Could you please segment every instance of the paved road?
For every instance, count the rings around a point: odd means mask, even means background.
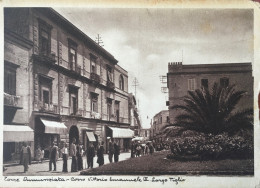
[[[57,171],[48,171],[49,169],[49,162],[46,162],[48,161],[42,163],[34,164],[29,165],[29,169],[28,172],[24,173],[23,171],[23,167],[22,165],[14,166],[7,167],[7,169],[4,173],[3,171],[3,176],[68,176],[75,176],[79,175],[80,172],[70,172],[71,168],[71,157],[68,161],[68,168],[69,172],[67,173],[62,172],[62,168],[63,162],[62,160],[57,161]],[[119,157],[119,161],[126,160],[130,158],[130,153],[121,153]],[[104,160],[105,164],[108,164],[109,163],[108,156],[106,153],[104,156]],[[97,158],[96,156],[93,161],[94,161],[94,168],[98,167],[98,166],[97,162],[96,164]],[[86,157],[83,157],[83,168],[85,168],[85,164],[87,167],[86,161]]]

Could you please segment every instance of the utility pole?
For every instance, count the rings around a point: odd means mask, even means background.
[[[135,99],[136,97],[136,88],[139,84],[139,83],[136,77],[135,77],[133,81],[132,86],[134,86],[135,90]]]
[[[98,34],[95,41],[99,46],[104,47],[102,39],[100,35]]]

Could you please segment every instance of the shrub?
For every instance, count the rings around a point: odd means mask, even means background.
[[[203,160],[222,159],[230,158],[235,159],[242,159],[253,158],[253,137],[249,137],[245,138],[240,136],[229,136],[226,132],[218,135],[206,134],[190,137],[183,137],[175,138],[171,143],[170,147],[172,155],[169,155],[168,158],[176,158],[174,159],[188,158],[194,161],[194,155],[195,157]]]

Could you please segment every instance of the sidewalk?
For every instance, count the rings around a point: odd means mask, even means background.
[[[16,166],[20,165],[20,161],[18,160],[14,161],[12,161],[4,162],[3,165],[5,167],[9,167]],[[35,161],[37,160],[33,160],[32,159],[31,164],[37,164],[42,162]],[[47,163],[48,162],[49,164],[49,159],[44,159],[42,163]],[[130,157],[130,152],[121,152],[121,154],[124,154],[129,153],[129,159]],[[104,154],[104,159],[107,158],[108,158],[108,154]],[[58,158],[57,161],[61,161],[63,160],[62,158]],[[69,157],[68,160],[69,160],[73,157]],[[84,158],[86,158],[86,156],[81,157]]]

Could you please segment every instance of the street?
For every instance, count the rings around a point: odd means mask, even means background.
[[[55,171],[49,171],[49,163],[48,161],[42,162],[44,163],[33,164],[29,165],[29,169],[28,172],[24,173],[23,165],[20,165],[7,167],[7,170],[3,172],[3,175],[6,176],[75,176],[79,175],[80,171],[78,172],[70,172],[71,171],[71,157],[68,161],[68,173],[66,173],[62,172],[62,168],[63,162],[62,160],[58,160],[56,164],[57,166],[57,170]],[[121,153],[119,157],[119,161],[126,160],[130,158],[130,153]],[[84,171],[87,166],[86,159],[85,155],[83,158],[83,165]],[[104,156],[104,163],[107,164],[109,163],[108,156],[106,153]],[[94,168],[97,168],[98,166],[97,162],[97,157],[94,157],[93,164],[94,162]]]

